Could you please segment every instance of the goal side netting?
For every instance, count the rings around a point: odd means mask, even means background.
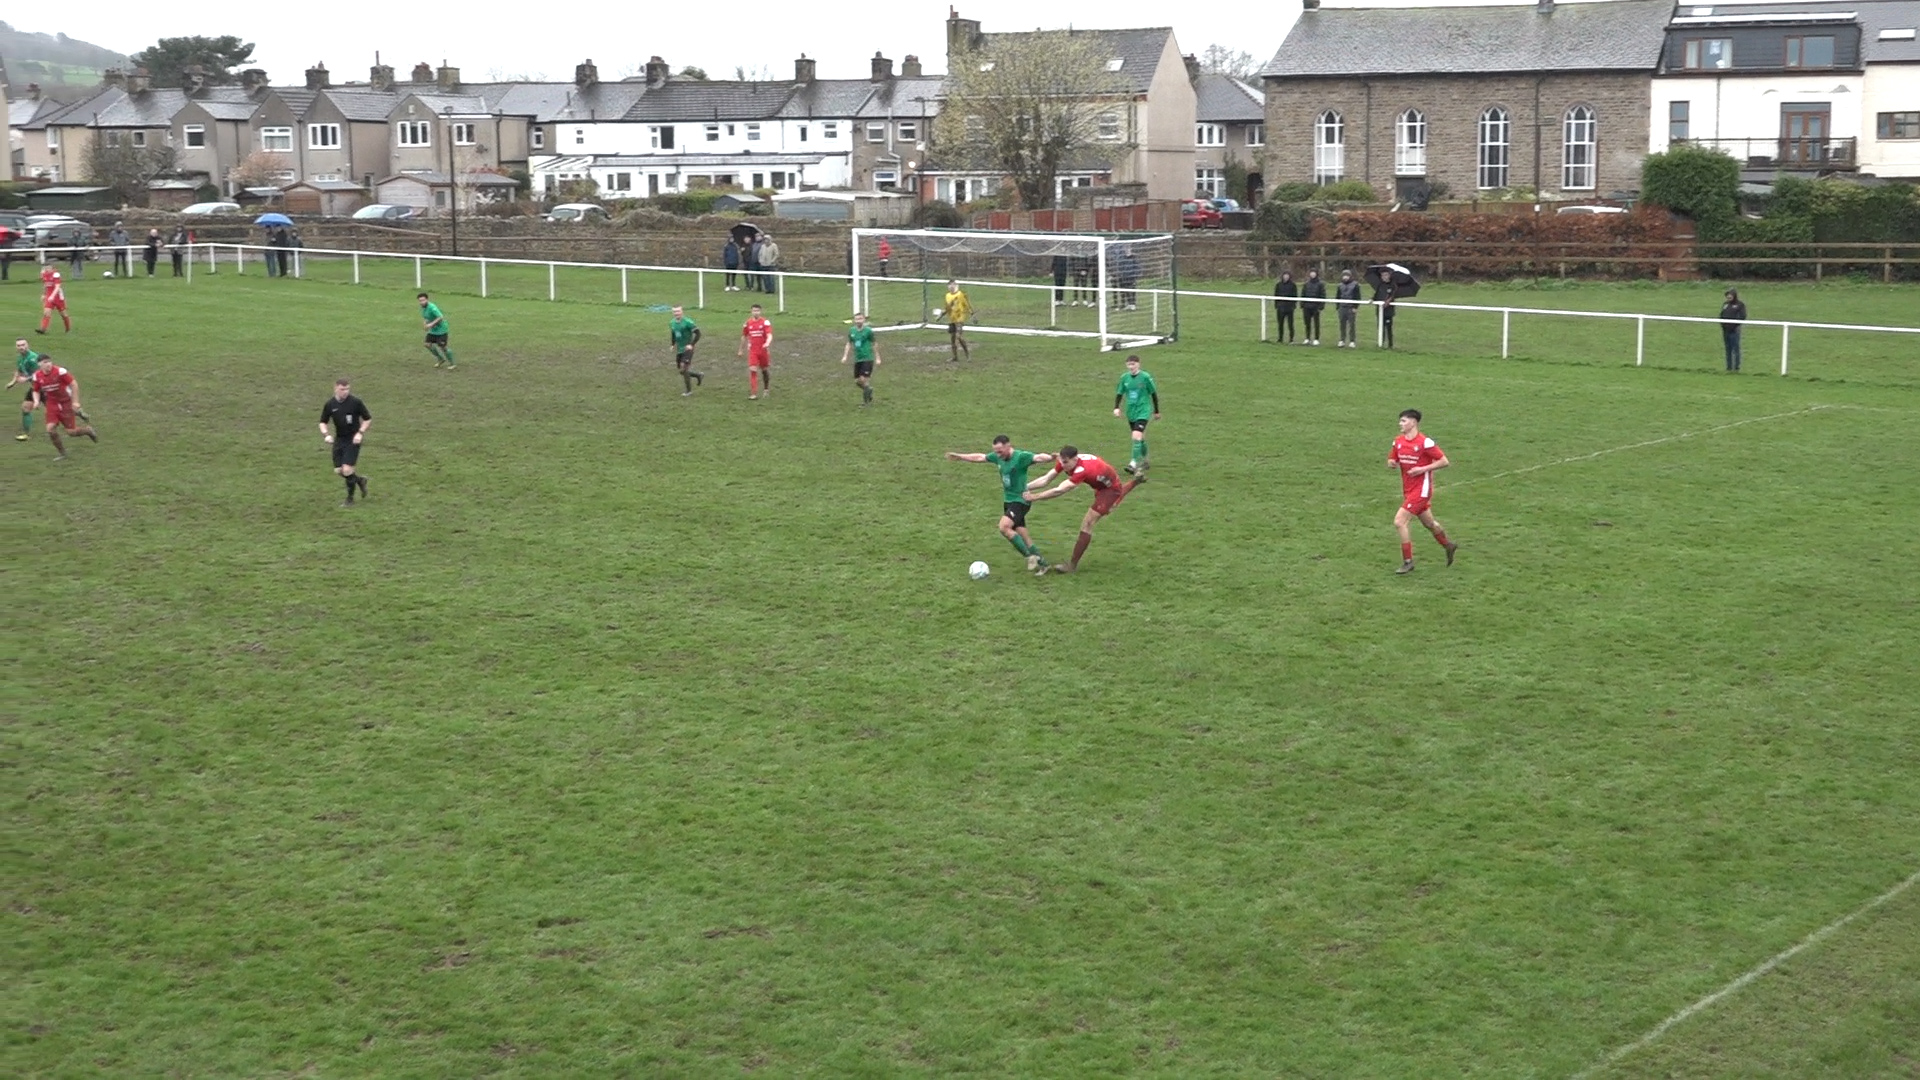
[[[851,236],[852,310],[865,312],[876,330],[945,328],[944,301],[949,281],[957,282],[971,303],[968,331],[1091,339],[1104,350],[1134,348],[1176,340],[1178,331],[1177,274],[1173,237],[1165,235],[1034,234],[943,230],[854,229]]]

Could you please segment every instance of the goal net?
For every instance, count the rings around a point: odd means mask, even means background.
[[[854,229],[852,233],[852,304],[854,312],[865,311],[877,331],[945,327],[944,299],[949,281],[958,282],[973,309],[968,331],[1093,339],[1102,350],[1127,349],[1176,340],[1178,328],[1176,264],[1172,237],[1165,235],[1102,235],[921,230]]]

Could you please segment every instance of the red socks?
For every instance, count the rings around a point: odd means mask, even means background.
[[[1403,561],[1411,561],[1413,558],[1413,544],[1410,542],[1403,542],[1401,546]]]
[[[759,383],[758,368],[749,368],[750,393],[758,394]]]
[[[1448,545],[1449,541],[1444,531],[1438,531],[1433,534],[1436,541],[1440,546],[1444,547]]]
[[[1090,544],[1092,537],[1091,533],[1082,531],[1078,535],[1070,563],[1077,569],[1079,562]]]

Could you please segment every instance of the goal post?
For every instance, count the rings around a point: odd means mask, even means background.
[[[1131,349],[1178,339],[1177,271],[1173,236],[1161,234],[1120,235],[860,228],[851,231],[850,267],[852,311],[865,312],[876,331],[941,328],[947,283],[956,281],[967,294],[973,313],[966,326],[970,332],[1089,339],[1101,350]]]

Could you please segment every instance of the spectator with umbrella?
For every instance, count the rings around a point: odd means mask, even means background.
[[[1380,304],[1382,344],[1389,349],[1394,347],[1393,327],[1396,301],[1417,295],[1419,284],[1408,268],[1396,263],[1370,265],[1366,271],[1366,280],[1375,287],[1375,301]]]

